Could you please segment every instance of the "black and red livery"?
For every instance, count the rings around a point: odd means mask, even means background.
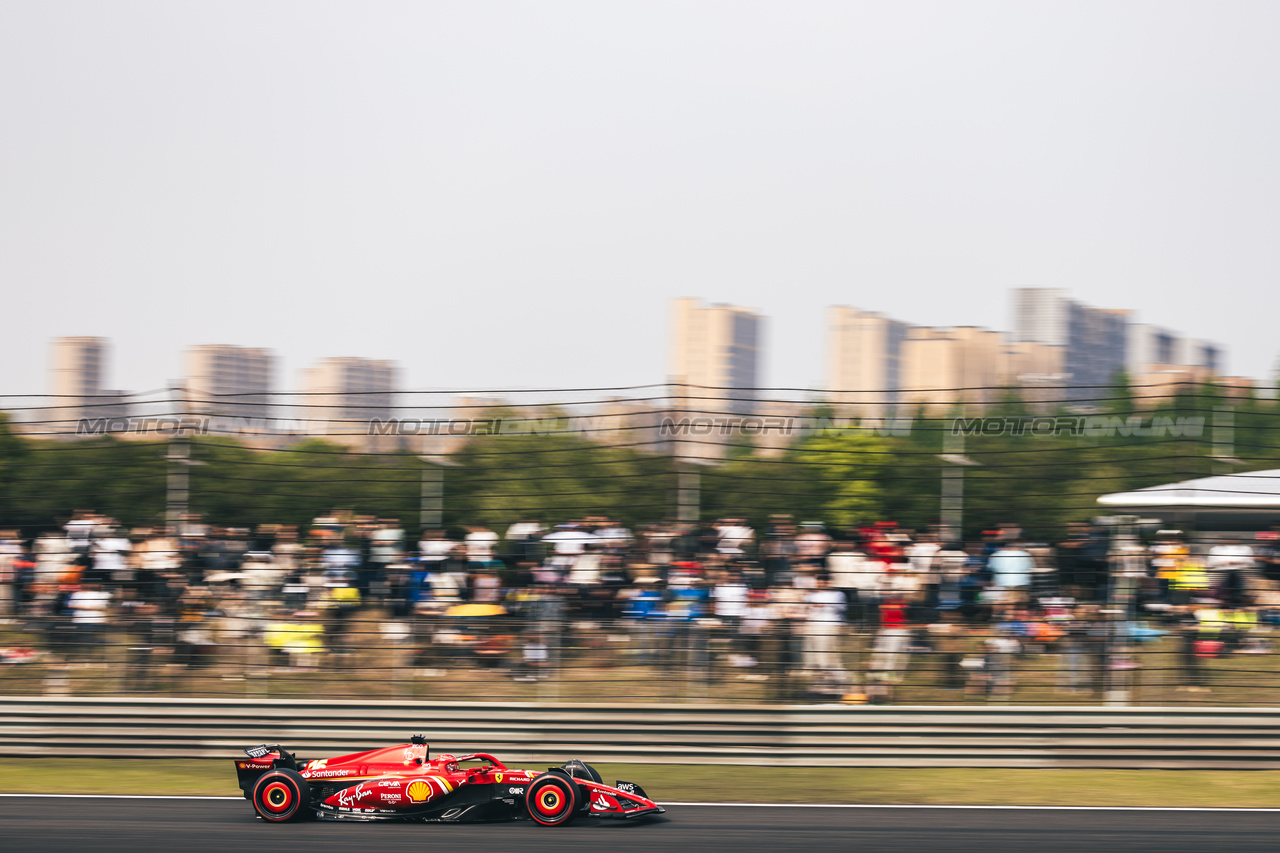
[[[426,740],[416,735],[408,743],[320,760],[300,761],[280,745],[263,745],[244,750],[248,758],[236,761],[239,785],[261,818],[275,823],[307,818],[369,821],[472,822],[528,819],[543,826],[562,826],[579,817],[627,819],[662,814],[664,809],[648,798],[641,786],[621,780],[606,786],[593,767],[576,759],[544,772],[510,768],[486,752],[467,755],[440,754],[432,758]]]

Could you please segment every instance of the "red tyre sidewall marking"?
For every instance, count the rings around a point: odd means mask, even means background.
[[[548,816],[557,814],[563,798],[560,789],[555,785],[545,785],[538,793],[536,804],[539,811],[543,814]]]
[[[273,781],[263,789],[261,799],[262,804],[265,809],[275,814],[283,813],[293,804],[293,792],[290,786],[281,781]],[[283,792],[284,798],[279,805],[272,802],[272,794],[278,791]]]
[[[534,798],[535,820],[541,823],[545,821],[549,825],[557,825],[558,818],[566,812],[561,807],[567,803],[572,808],[572,793],[565,784],[558,781],[545,784],[538,789]],[[554,798],[549,805],[545,801],[549,793]]]

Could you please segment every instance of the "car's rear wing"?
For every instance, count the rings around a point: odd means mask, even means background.
[[[245,754],[251,759],[260,760],[273,753],[278,753],[279,758],[275,760],[275,766],[283,767],[297,771],[300,765],[295,754],[288,751],[279,744],[262,744],[257,746],[244,749]]]
[[[282,747],[278,744],[263,744],[261,745],[244,749],[245,754],[251,758],[255,759],[259,759],[264,757],[272,752],[282,751]]]
[[[238,783],[248,800],[254,785],[263,774],[277,768],[284,768],[297,772],[302,768],[295,755],[278,744],[263,744],[242,750],[250,760],[237,759],[236,764]]]

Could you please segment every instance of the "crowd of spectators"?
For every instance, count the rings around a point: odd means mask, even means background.
[[[242,665],[319,666],[328,654],[354,654],[371,644],[395,643],[411,669],[488,665],[516,680],[547,679],[577,654],[603,666],[642,665],[703,679],[761,681],[771,698],[839,698],[851,701],[890,701],[914,665],[936,690],[976,696],[1007,696],[1016,689],[1020,662],[1033,656],[1054,669],[1056,690],[1095,695],[1125,684],[1128,672],[1141,666],[1141,644],[1168,636],[1176,645],[1175,687],[1192,692],[1209,689],[1204,661],[1224,654],[1269,652],[1269,625],[1280,620],[1280,556],[1272,533],[1199,545],[1174,529],[1145,534],[1076,523],[1058,543],[1028,543],[1017,524],[999,524],[966,543],[884,522],[842,531],[777,515],[758,528],[737,517],[702,526],[670,522],[629,529],[615,520],[594,515],[550,526],[528,518],[497,532],[482,525],[424,530],[415,539],[395,520],[334,514],[303,528],[264,524],[253,530],[217,527],[192,516],[169,528],[128,530],[93,512],[78,512],[63,527],[26,540],[15,531],[0,531],[0,621],[40,636],[40,649],[0,649],[10,663],[45,655],[49,660],[123,667],[128,688],[154,687],[157,660],[181,669]],[[108,654],[109,636],[126,652]]]

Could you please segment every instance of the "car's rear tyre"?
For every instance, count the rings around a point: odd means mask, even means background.
[[[276,822],[290,821],[307,814],[310,796],[310,790],[307,781],[295,771],[281,768],[267,772],[260,777],[254,787],[251,799],[257,813],[265,820]]]
[[[561,773],[544,773],[535,778],[529,787],[526,796],[526,808],[532,820],[543,826],[561,826],[570,823],[577,815],[579,800],[577,785]]]

